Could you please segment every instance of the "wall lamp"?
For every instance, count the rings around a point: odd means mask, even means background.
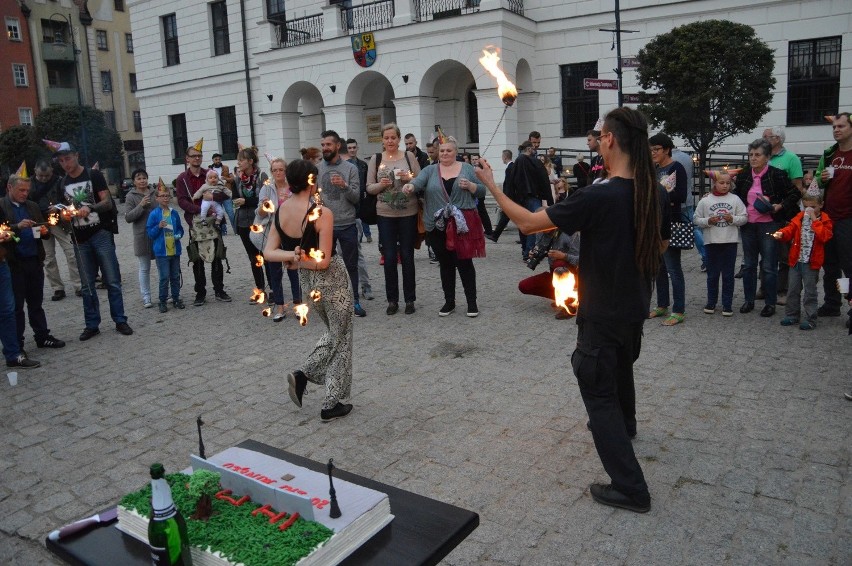
[[[271,102],[273,99],[273,94],[270,94],[266,95],[269,101]]]
[[[332,93],[335,93],[336,91],[336,85],[330,85],[330,89]]]
[[[408,75],[402,75],[403,82],[406,84],[408,83],[409,77]]]

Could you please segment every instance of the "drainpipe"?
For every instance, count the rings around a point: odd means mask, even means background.
[[[243,46],[245,80],[248,106],[248,110],[250,131],[251,145],[256,145],[255,136],[255,130],[253,112],[253,103],[250,83],[249,62],[246,19],[245,0],[240,0],[241,21]]]

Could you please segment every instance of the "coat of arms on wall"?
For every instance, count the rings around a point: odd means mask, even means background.
[[[366,68],[371,66],[376,61],[376,50],[375,39],[372,32],[351,35],[352,48],[354,57],[357,64]]]

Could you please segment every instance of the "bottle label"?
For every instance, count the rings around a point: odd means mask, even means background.
[[[152,545],[151,550],[152,565],[157,566],[166,566],[170,564],[168,550],[165,548],[153,547]]]
[[[172,517],[177,513],[176,508],[174,504],[172,504],[163,509],[153,509],[153,519],[156,521],[163,521],[168,519]]]

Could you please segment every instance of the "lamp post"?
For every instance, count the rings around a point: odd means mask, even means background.
[[[88,166],[88,154],[86,129],[84,121],[82,95],[78,65],[78,56],[81,52],[77,48],[74,36],[71,17],[60,13],[53,13],[49,18],[50,22],[54,21],[54,17],[60,18],[67,26],[68,32],[70,36],[73,58],[75,79],[81,134],[81,146],[83,157],[83,163]],[[54,37],[54,44],[58,45],[65,46],[64,41],[56,41],[56,37]]]

